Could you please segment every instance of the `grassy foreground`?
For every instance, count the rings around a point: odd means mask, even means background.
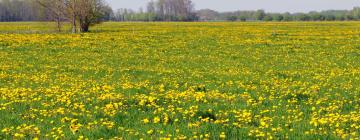
[[[184,139],[360,139],[360,22],[295,22],[293,23],[105,23],[94,28],[94,33],[79,34],[53,33],[47,26],[51,23],[0,23],[0,139],[157,139],[161,138]]]

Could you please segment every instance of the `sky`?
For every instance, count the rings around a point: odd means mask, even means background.
[[[360,6],[360,0],[193,0],[196,10],[203,9],[211,9],[216,10],[222,12],[240,10],[253,10],[262,9],[268,12],[300,12],[319,11],[332,9],[337,10],[342,10],[351,9],[356,6]],[[132,9],[137,10],[141,7],[146,8],[146,3],[150,0],[105,0],[115,9],[124,8],[128,8]]]

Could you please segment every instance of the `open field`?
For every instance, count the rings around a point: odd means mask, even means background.
[[[219,23],[105,23],[94,28],[92,33],[78,34],[54,33],[52,28],[46,27],[51,23],[0,23],[0,139],[31,139],[35,138],[44,139],[141,139],[173,138],[182,139],[337,139],[359,139],[360,135],[360,22],[318,22],[266,23]]]

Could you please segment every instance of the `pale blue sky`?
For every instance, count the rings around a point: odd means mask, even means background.
[[[250,10],[263,9],[270,12],[287,12],[285,11],[294,12],[299,12],[318,11],[332,9],[340,10],[347,9],[351,9],[355,6],[360,6],[360,0],[192,0],[195,4],[196,9],[203,9],[207,8],[222,11],[246,10]],[[146,3],[150,0],[106,0],[114,9],[123,8],[130,8],[136,10],[141,7],[145,7]]]

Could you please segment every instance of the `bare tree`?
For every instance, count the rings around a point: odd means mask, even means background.
[[[77,31],[77,22],[76,24],[77,20],[76,22],[77,14],[77,5],[78,1],[77,3],[78,0],[65,0],[66,5],[67,9],[67,15],[69,18],[70,23],[71,21],[72,29],[72,33],[76,33]]]
[[[57,24],[57,29],[60,33],[61,29],[61,23],[62,21],[67,19],[66,5],[66,1],[64,0],[36,0],[36,2],[40,4],[42,6],[48,9],[51,13],[53,20],[55,20]]]
[[[156,13],[158,17],[162,20],[170,21],[175,20],[180,20],[182,21],[189,20],[194,13],[194,6],[191,0],[158,0],[156,6]],[[148,11],[151,11],[152,9],[153,2],[151,0],[148,5]]]
[[[148,13],[155,13],[156,11],[156,7],[155,2],[151,0],[147,5],[147,9],[146,9]]]
[[[77,0],[78,8],[76,8],[77,15],[79,20],[78,19],[80,26],[80,31],[83,32],[88,32],[90,26],[101,22],[101,20],[100,20],[104,13],[105,3],[103,0]]]
[[[75,33],[77,32],[77,24],[78,22],[80,26],[80,32],[87,32],[89,31],[89,27],[93,25],[101,22],[101,18],[105,11],[106,10],[103,9],[108,8],[103,0],[36,0],[39,4],[45,7],[51,11],[51,13],[55,18],[55,19],[58,24],[58,28],[60,31],[61,25],[61,21],[64,20],[70,21],[70,22],[72,26],[72,32]]]

